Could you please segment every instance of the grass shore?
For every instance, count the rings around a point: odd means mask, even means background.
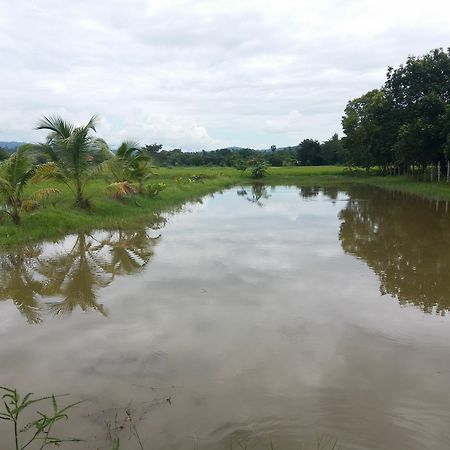
[[[192,201],[210,193],[236,185],[253,183],[248,173],[242,173],[233,168],[183,167],[181,168],[161,168],[150,182],[165,182],[166,188],[156,199],[139,195],[123,201],[113,200],[105,188],[109,182],[107,178],[100,176],[90,181],[87,187],[86,193],[92,204],[92,210],[88,212],[73,207],[73,199],[71,193],[63,186],[59,186],[60,194],[45,201],[41,208],[31,213],[24,213],[21,226],[15,226],[6,217],[0,227],[0,248],[10,247],[22,243],[28,243],[43,240],[56,240],[71,232],[78,231],[88,231],[94,228],[105,228],[132,227],[136,225],[151,223],[157,214],[175,209],[187,201]],[[267,176],[263,181],[267,184],[304,185],[315,186],[338,185],[344,187],[348,183],[362,183],[393,190],[408,192],[428,198],[450,200],[450,185],[443,183],[434,183],[415,181],[405,177],[349,176],[343,167],[322,166],[320,167],[294,167],[270,168]],[[189,181],[193,175],[204,175],[201,181]],[[29,186],[29,192],[43,186]]]

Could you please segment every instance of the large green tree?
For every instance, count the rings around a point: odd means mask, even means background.
[[[343,127],[346,137],[344,140],[344,146],[346,150],[346,158],[349,165],[361,166],[367,169],[377,164],[385,167],[394,162],[393,151],[393,146],[395,142],[396,129],[393,111],[390,101],[383,90],[375,89],[349,102],[345,110],[345,114],[342,120]]]
[[[344,162],[344,149],[342,139],[339,138],[338,134],[334,134],[331,138],[325,141],[321,145],[321,152],[324,164],[327,165],[331,165],[340,164]]]
[[[386,94],[392,103],[400,126],[397,138],[397,158],[406,163],[416,162],[424,166],[428,163],[436,163],[444,160],[444,148],[447,136],[443,135],[443,127],[445,127],[446,109],[450,103],[450,50],[436,49],[421,57],[410,56],[405,63],[396,69],[389,68],[385,88]]]
[[[310,139],[304,139],[299,145],[297,151],[297,158],[301,165],[319,165],[323,164],[322,151],[320,143],[316,140]]]
[[[373,165],[387,166],[392,164],[399,166],[421,165],[425,169],[428,164],[443,163],[450,155],[450,50],[436,49],[423,56],[419,57],[410,56],[404,64],[395,69],[389,67],[386,82],[382,88],[373,90],[348,103],[342,123],[346,135],[345,142],[348,163],[368,168]]]

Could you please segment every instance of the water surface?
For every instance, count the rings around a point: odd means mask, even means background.
[[[158,218],[146,229],[103,231],[71,235],[59,242],[31,245],[0,255],[0,383],[39,393],[69,393],[74,400],[87,399],[72,415],[65,433],[86,439],[86,444],[72,444],[73,448],[108,448],[106,423],[116,428],[124,448],[138,448],[129,438],[126,408],[132,413],[145,447],[162,449],[225,448],[268,448],[299,449],[301,444],[337,439],[340,449],[441,449],[450,447],[450,325],[447,313],[450,308],[450,216],[447,205],[366,187],[339,188],[245,187],[231,189],[186,206],[180,213]],[[4,424],[0,424],[0,450],[10,450]]]

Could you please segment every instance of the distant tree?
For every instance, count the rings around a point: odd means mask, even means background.
[[[331,165],[340,164],[344,162],[345,155],[344,154],[344,149],[342,141],[339,137],[338,134],[334,134],[329,140],[324,141],[321,145],[321,152],[324,164]]]
[[[263,158],[272,166],[282,166],[283,160],[283,155],[281,151],[274,151],[270,153],[266,153]]]
[[[0,161],[7,159],[8,159],[11,154],[8,150],[2,147],[0,147]]]
[[[246,162],[240,159],[238,160],[236,160],[234,166],[237,170],[241,171],[242,175],[245,172],[248,166]]]
[[[346,151],[347,164],[352,165],[360,166],[367,169],[377,164],[386,166],[393,161],[393,157],[392,153],[395,140],[396,129],[394,125],[394,117],[392,107],[390,102],[383,90],[376,89],[369,92],[360,97],[349,102],[345,110],[345,114],[342,120],[343,128],[347,138],[343,141]]]
[[[323,165],[323,160],[321,152],[321,147],[320,143],[316,140],[310,139],[304,139],[299,145],[297,149],[297,158],[301,165]]]
[[[147,152],[153,157],[155,157],[162,149],[162,144],[155,143],[153,144],[144,145],[143,150]]]

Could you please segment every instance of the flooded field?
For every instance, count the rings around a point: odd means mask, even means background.
[[[448,205],[363,186],[323,189],[257,185],[234,188],[185,206],[182,211],[154,219],[148,228],[73,234],[59,242],[28,245],[0,255],[0,384],[39,394],[70,393],[70,400],[87,400],[70,414],[70,422],[61,426],[62,434],[85,439],[84,443],[63,444],[64,449],[111,449],[111,438],[119,435],[122,449],[139,448],[129,422],[130,414],[145,449],[194,449],[267,448],[284,449],[325,448],[362,449],[450,449],[450,213]],[[0,423],[0,450],[11,450],[9,424]]]

